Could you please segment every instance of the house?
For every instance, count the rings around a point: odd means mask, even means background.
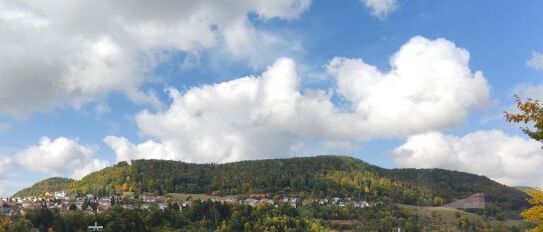
[[[55,198],[64,199],[66,197],[66,193],[64,192],[55,192],[54,195]]]
[[[370,206],[370,204],[366,201],[362,201],[360,202],[355,202],[353,203],[354,207],[361,208],[365,208]]]
[[[97,207],[97,212],[103,212],[109,210],[110,206],[111,205],[100,205],[100,203]]]
[[[111,199],[107,197],[103,197],[99,199],[98,202],[99,205],[102,205],[110,207],[111,205]]]
[[[273,205],[274,203],[275,202],[271,199],[262,199],[258,202],[261,203],[265,203]]]
[[[324,205],[328,204],[328,199],[324,198],[326,199],[316,199],[316,202],[320,205]]]
[[[0,208],[0,214],[5,215],[10,215],[11,213],[11,206],[6,203],[3,203]]]
[[[163,203],[158,203],[158,208],[162,210],[166,209],[168,206],[166,203],[162,202]]]
[[[150,203],[155,202],[155,196],[143,195],[145,196],[141,196],[142,201],[146,203]]]
[[[243,202],[243,203],[254,207],[255,205],[259,203],[260,202],[256,199],[250,198],[249,199],[245,199]]]

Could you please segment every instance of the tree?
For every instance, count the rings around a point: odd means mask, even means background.
[[[433,205],[436,206],[442,206],[444,203],[444,199],[440,197],[436,197],[438,196],[434,197],[433,201]]]
[[[537,226],[531,230],[534,232],[539,232],[543,231],[543,191],[532,191],[528,194],[531,196],[529,203],[533,205],[533,207],[526,210],[522,212],[521,216],[525,218],[527,220],[536,224]]]
[[[516,106],[521,111],[517,113],[505,112],[505,117],[507,121],[517,123],[522,123],[528,126],[522,128],[523,132],[532,138],[537,141],[543,142],[543,105],[537,100],[530,99],[523,101],[517,96],[515,96]],[[533,191],[529,193],[531,197],[530,203],[532,207],[522,212],[521,216],[537,225],[532,231],[543,231],[543,192],[539,191]],[[533,129],[530,129],[528,125],[533,125]]]
[[[516,106],[520,112],[505,112],[505,117],[508,122],[519,123],[526,125],[525,127],[522,127],[523,132],[532,138],[537,141],[543,141],[543,106],[538,100],[528,99],[526,101],[522,101],[519,96],[515,96]],[[533,125],[534,129],[530,129],[528,125]]]

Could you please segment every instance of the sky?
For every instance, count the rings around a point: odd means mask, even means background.
[[[516,1],[420,0],[355,0],[333,1],[306,0],[158,1],[99,0],[90,2],[81,0],[0,0],[0,159],[0,196],[7,196],[44,178],[59,176],[77,179],[115,163],[137,159],[163,159],[202,163],[318,155],[349,155],[386,168],[444,168],[484,175],[506,185],[543,186],[543,151],[540,144],[523,135],[517,125],[508,124],[503,118],[503,111],[514,110],[514,93],[524,98],[543,99],[543,2],[535,0]]]

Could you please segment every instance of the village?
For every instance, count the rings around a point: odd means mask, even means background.
[[[146,195],[136,196],[132,194],[127,194],[102,197],[97,197],[89,194],[81,197],[76,197],[64,192],[48,192],[42,196],[24,197],[16,197],[0,198],[0,215],[4,215],[9,216],[19,214],[23,215],[29,210],[44,207],[51,209],[57,209],[61,212],[72,211],[78,210],[90,213],[107,211],[114,205],[119,205],[124,208],[129,209],[147,209],[154,207],[162,210],[173,206],[181,210],[185,207],[191,206],[194,201],[209,201],[234,204],[242,204],[254,207],[260,204],[267,204],[277,206],[281,204],[287,204],[295,208],[300,206],[313,204],[318,205],[335,205],[341,207],[351,207],[360,208],[373,207],[384,202],[371,202],[364,200],[354,200],[350,198],[331,197],[331,198],[302,199],[297,197],[293,197],[264,194],[252,194],[246,195],[221,197],[206,195],[193,198],[189,195],[183,200],[174,199],[171,195],[160,196],[152,195]]]

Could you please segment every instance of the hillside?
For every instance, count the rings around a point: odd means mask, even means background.
[[[50,192],[65,191],[68,185],[74,181],[74,180],[66,178],[56,177],[52,177],[36,183],[30,187],[23,189],[19,191],[12,196],[16,197],[37,196],[45,195],[45,193]]]
[[[473,228],[476,224],[481,231],[513,231],[512,228],[517,228],[517,231],[526,231],[530,226],[530,224],[522,220],[498,220],[486,217],[473,213],[467,212],[460,210],[441,207],[426,207],[406,205],[397,205],[403,209],[408,210],[409,213],[417,216],[420,224],[432,225],[433,231],[478,231]]]
[[[88,193],[99,195],[109,195],[123,192],[150,193],[162,195],[168,193],[184,193],[222,195],[230,195],[256,193],[281,193],[309,197],[348,197],[414,205],[432,205],[436,197],[444,198],[444,203],[479,192],[485,193],[489,202],[489,212],[484,212],[492,216],[513,217],[521,209],[527,206],[525,193],[498,183],[482,176],[439,169],[384,169],[351,157],[337,156],[318,156],[312,157],[234,162],[223,164],[193,164],[176,161],[154,160],[135,160],[130,164],[123,162],[88,175],[80,180],[70,183],[66,190],[80,195]],[[506,216],[504,212],[511,212]]]
[[[442,198],[447,202],[459,199],[464,198],[474,193],[485,193],[487,204],[487,212],[492,216],[504,218],[510,218],[514,215],[518,215],[518,211],[526,206],[527,194],[515,188],[506,186],[496,182],[486,177],[462,172],[439,169],[392,169],[384,171],[387,176],[406,181],[421,189],[425,189],[431,192],[434,196],[438,196]],[[504,211],[501,209],[508,209]]]

